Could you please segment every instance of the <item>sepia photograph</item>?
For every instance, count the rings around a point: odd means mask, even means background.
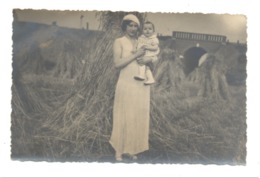
[[[21,9],[17,8],[13,10],[12,34],[13,50],[12,60],[11,139],[11,159],[15,161],[56,162],[69,162],[143,164],[190,164],[243,166],[247,164],[247,116],[246,112],[247,72],[247,16],[240,14],[188,13],[170,13],[127,11],[90,11]]]

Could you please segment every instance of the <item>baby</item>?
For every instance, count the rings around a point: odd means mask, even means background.
[[[155,28],[153,23],[149,21],[148,21],[144,23],[142,32],[143,32],[141,36],[138,38],[138,42],[137,49],[143,48],[144,50],[145,48],[145,53],[143,57],[141,58],[147,58],[151,59],[151,62],[145,65],[140,65],[139,68],[138,74],[135,76],[133,77],[137,80],[145,81],[144,83],[145,85],[149,85],[155,83],[155,82],[151,69],[153,66],[153,64],[152,63],[158,60],[157,54],[158,55],[160,51],[159,46],[159,41],[155,33]]]

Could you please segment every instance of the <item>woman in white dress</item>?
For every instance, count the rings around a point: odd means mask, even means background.
[[[136,154],[143,152],[149,149],[149,131],[150,109],[150,86],[138,81],[134,79],[134,75],[138,72],[139,64],[145,64],[151,62],[152,59],[143,59],[138,57],[143,56],[145,52],[144,49],[136,50],[137,42],[137,32],[140,27],[140,23],[138,19],[135,15],[129,14],[124,17],[121,26],[124,33],[124,36],[115,40],[113,48],[114,59],[114,63],[117,69],[121,69],[117,83],[115,94],[113,112],[113,128],[110,140],[110,143],[115,151],[115,157],[117,161],[121,161],[123,153],[130,156],[134,159],[137,159]]]

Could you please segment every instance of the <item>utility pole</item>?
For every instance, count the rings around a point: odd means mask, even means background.
[[[84,15],[81,15],[80,18],[80,29],[81,29],[85,28],[83,26],[83,21]]]
[[[90,23],[86,22],[86,30],[90,29],[89,28],[89,24]]]

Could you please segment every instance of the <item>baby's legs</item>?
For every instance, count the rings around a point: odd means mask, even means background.
[[[133,77],[137,80],[138,80],[142,81],[146,79],[146,66],[144,65],[139,65],[138,70],[138,74],[135,76]]]
[[[155,83],[155,80],[151,70],[150,67],[146,66],[146,71],[145,72],[147,80],[143,83],[146,85],[149,85]]]
[[[149,85],[155,83],[155,79],[154,78],[151,70],[153,70],[153,63],[151,62],[144,65],[139,65],[138,74],[135,76],[133,77],[137,80],[143,81],[145,80],[144,84],[147,85]],[[157,60],[157,57],[151,56],[152,57],[148,57],[146,58],[151,58],[153,62],[156,58]]]

